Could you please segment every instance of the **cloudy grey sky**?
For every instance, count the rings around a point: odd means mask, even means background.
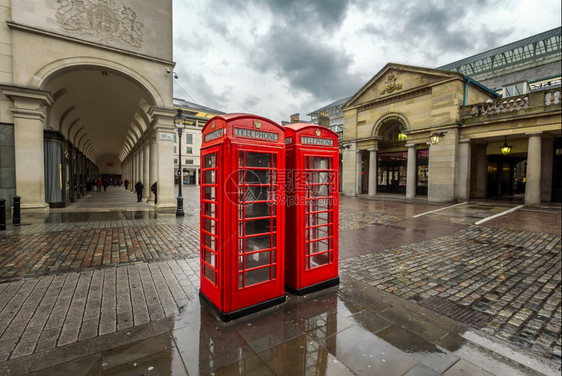
[[[227,112],[246,112],[266,117],[279,123],[295,113],[301,113],[301,120],[309,120],[307,114],[325,105],[353,94],[389,62],[434,68],[560,26],[561,12],[560,0],[463,0],[199,0],[174,0],[174,59],[178,76],[174,90],[174,96]]]

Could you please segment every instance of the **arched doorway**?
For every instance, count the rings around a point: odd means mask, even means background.
[[[406,194],[407,170],[407,157],[406,140],[404,136],[405,124],[401,118],[393,116],[387,118],[383,121],[378,129],[378,135],[380,139],[378,143],[377,164],[377,192],[384,193],[397,193]]]
[[[153,95],[142,84],[126,73],[109,67],[94,65],[77,65],[58,69],[47,76],[41,84],[41,89],[52,94],[53,100],[47,111],[46,128],[44,132],[45,154],[45,201],[52,207],[60,207],[85,194],[86,180],[97,179],[109,176],[122,177],[122,162],[125,156],[144,135],[145,131],[150,127],[149,108],[157,104]]]

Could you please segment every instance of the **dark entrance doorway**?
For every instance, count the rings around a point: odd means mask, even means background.
[[[508,156],[490,155],[488,159],[487,172],[487,197],[491,198],[493,197],[512,196],[518,194],[524,194],[526,181],[526,155],[512,155]]]
[[[399,193],[406,194],[407,166],[407,152],[396,152],[394,153],[383,153],[378,155],[377,189],[377,192],[386,193]]]
[[[427,150],[418,150],[417,153],[416,168],[417,166],[416,185],[416,195],[423,195],[427,196],[428,188],[429,176],[428,159],[429,155],[429,151]]]
[[[562,138],[559,137],[555,139],[553,147],[553,166],[552,187],[552,191],[551,200],[554,202],[562,202]]]

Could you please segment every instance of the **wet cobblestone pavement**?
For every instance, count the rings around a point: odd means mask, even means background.
[[[380,253],[371,253],[342,261],[340,265],[341,273],[365,282],[387,292],[418,303],[459,321],[479,328],[486,332],[542,355],[560,362],[561,284],[560,236],[545,234],[499,230],[478,226],[473,227],[437,239],[386,250]]]
[[[80,222],[24,226],[23,231],[18,230],[1,236],[2,248],[0,255],[0,280],[13,280],[19,278],[81,270],[103,266],[113,266],[143,261],[153,261],[189,257],[199,254],[199,218],[195,215],[190,215],[179,221],[172,216],[149,220],[139,219],[116,221]]]
[[[294,359],[298,370],[325,370],[319,374],[372,374],[373,367],[387,375],[553,375],[560,372],[561,332],[560,209],[520,210],[475,226],[475,222],[517,205],[474,203],[452,207],[415,202],[345,198],[341,200],[340,264],[341,286],[310,297],[289,297],[288,303],[271,311],[227,325],[216,321],[200,305],[197,295],[199,280],[199,224],[196,186],[185,190],[186,216],[178,219],[172,214],[157,214],[145,203],[95,212],[95,200],[40,216],[23,217],[21,226],[11,226],[0,234],[0,374],[67,374],[73,370],[85,374],[141,374],[140,364],[165,374],[233,374],[246,373],[283,375],[292,373],[283,359]],[[488,339],[552,362],[545,365],[535,360],[536,367],[518,368],[501,356],[491,356],[466,338],[478,337],[485,344]],[[135,195],[119,191],[115,202]],[[475,331],[461,334],[464,326],[472,327]]]

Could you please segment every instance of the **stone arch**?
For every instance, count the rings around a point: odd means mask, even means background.
[[[63,127],[64,127],[65,121],[67,117],[72,112],[77,108],[74,106],[70,106],[63,112],[59,120],[58,125],[58,129],[61,133],[65,134]],[[68,130],[68,135],[69,133],[73,123],[71,123]]]
[[[94,67],[104,69],[110,69],[123,75],[134,81],[143,88],[151,98],[155,106],[165,106],[162,96],[149,80],[128,67],[117,62],[105,59],[94,57],[75,57],[73,58],[67,58],[54,61],[46,65],[37,71],[32,77],[30,84],[31,87],[42,87],[44,83],[59,72],[63,72],[69,69],[76,68]]]
[[[400,113],[394,112],[392,113],[388,113],[379,118],[373,127],[371,134],[371,136],[382,136],[381,132],[384,125],[391,121],[395,121],[399,122],[402,126],[405,131],[411,129],[408,121],[405,115]]]

